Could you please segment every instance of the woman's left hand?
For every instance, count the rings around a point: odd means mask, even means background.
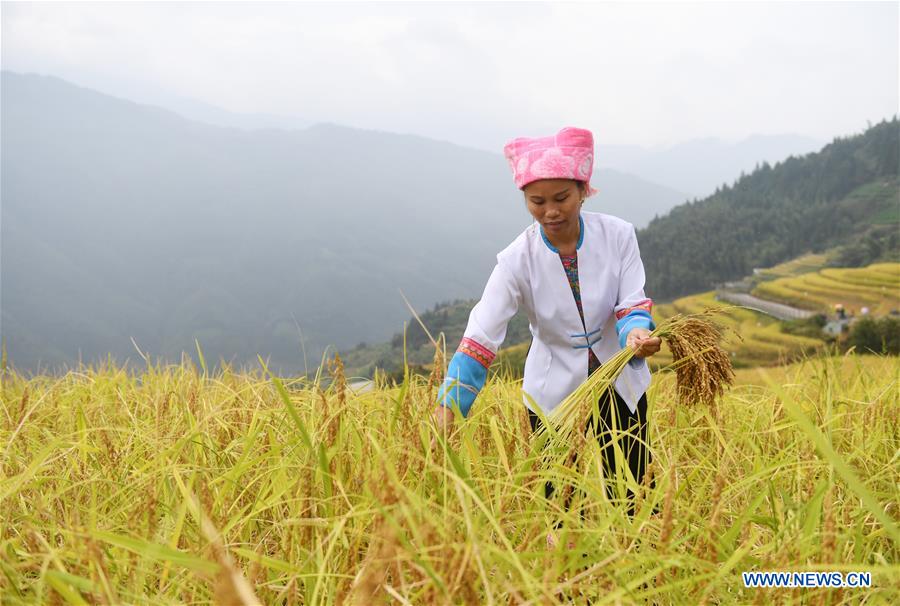
[[[632,347],[635,351],[635,357],[643,358],[648,357],[660,351],[661,341],[660,337],[650,337],[650,331],[642,328],[634,328],[629,333],[626,339],[626,346]]]

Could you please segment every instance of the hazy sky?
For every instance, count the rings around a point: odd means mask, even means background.
[[[591,128],[597,142],[661,146],[708,135],[736,141],[751,134],[797,133],[826,140],[858,131],[898,112],[899,11],[897,3],[380,3],[128,3],[78,4],[2,2],[2,67],[14,71],[53,74],[109,93],[145,97],[176,95],[238,112],[282,114],[373,129],[417,134],[498,151],[509,137],[547,134],[567,124]]]

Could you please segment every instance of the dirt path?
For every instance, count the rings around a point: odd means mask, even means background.
[[[781,320],[787,320],[808,318],[817,312],[802,309],[758,298],[748,294],[734,292],[720,291],[716,293],[718,299],[748,307],[769,315]]]

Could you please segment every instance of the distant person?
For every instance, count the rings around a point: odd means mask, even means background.
[[[661,339],[648,336],[655,327],[651,317],[652,300],[644,294],[645,274],[633,225],[612,215],[581,211],[585,198],[597,192],[589,183],[593,167],[594,150],[592,132],[571,126],[547,137],[513,139],[503,149],[533,222],[498,257],[480,300],[471,311],[465,333],[450,363],[434,414],[439,427],[451,426],[454,416],[450,408],[455,402],[465,418],[486,380],[487,371],[506,336],[508,322],[521,307],[527,314],[533,339],[525,363],[523,389],[547,415],[607,360],[625,346],[635,348],[635,356],[614,382],[617,426],[628,431],[621,443],[633,477],[640,483],[650,458],[647,442],[647,389],[652,379],[645,358],[659,351]],[[610,479],[615,454],[608,433],[613,409],[608,392],[598,401],[602,420],[596,430],[604,456],[605,474]],[[540,420],[523,393],[533,432],[539,428]],[[549,482],[544,491],[548,499],[554,490]],[[547,543],[555,546],[555,536],[551,531]],[[633,501],[629,500],[629,514],[633,514]]]

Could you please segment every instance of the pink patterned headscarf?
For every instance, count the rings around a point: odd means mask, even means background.
[[[594,150],[592,133],[588,130],[574,127],[565,127],[555,135],[537,138],[522,137],[514,139],[505,145],[504,154],[513,172],[516,185],[520,190],[534,180],[555,178],[580,180],[587,183],[587,196],[595,194],[597,190],[591,187],[589,181],[592,174]]]

